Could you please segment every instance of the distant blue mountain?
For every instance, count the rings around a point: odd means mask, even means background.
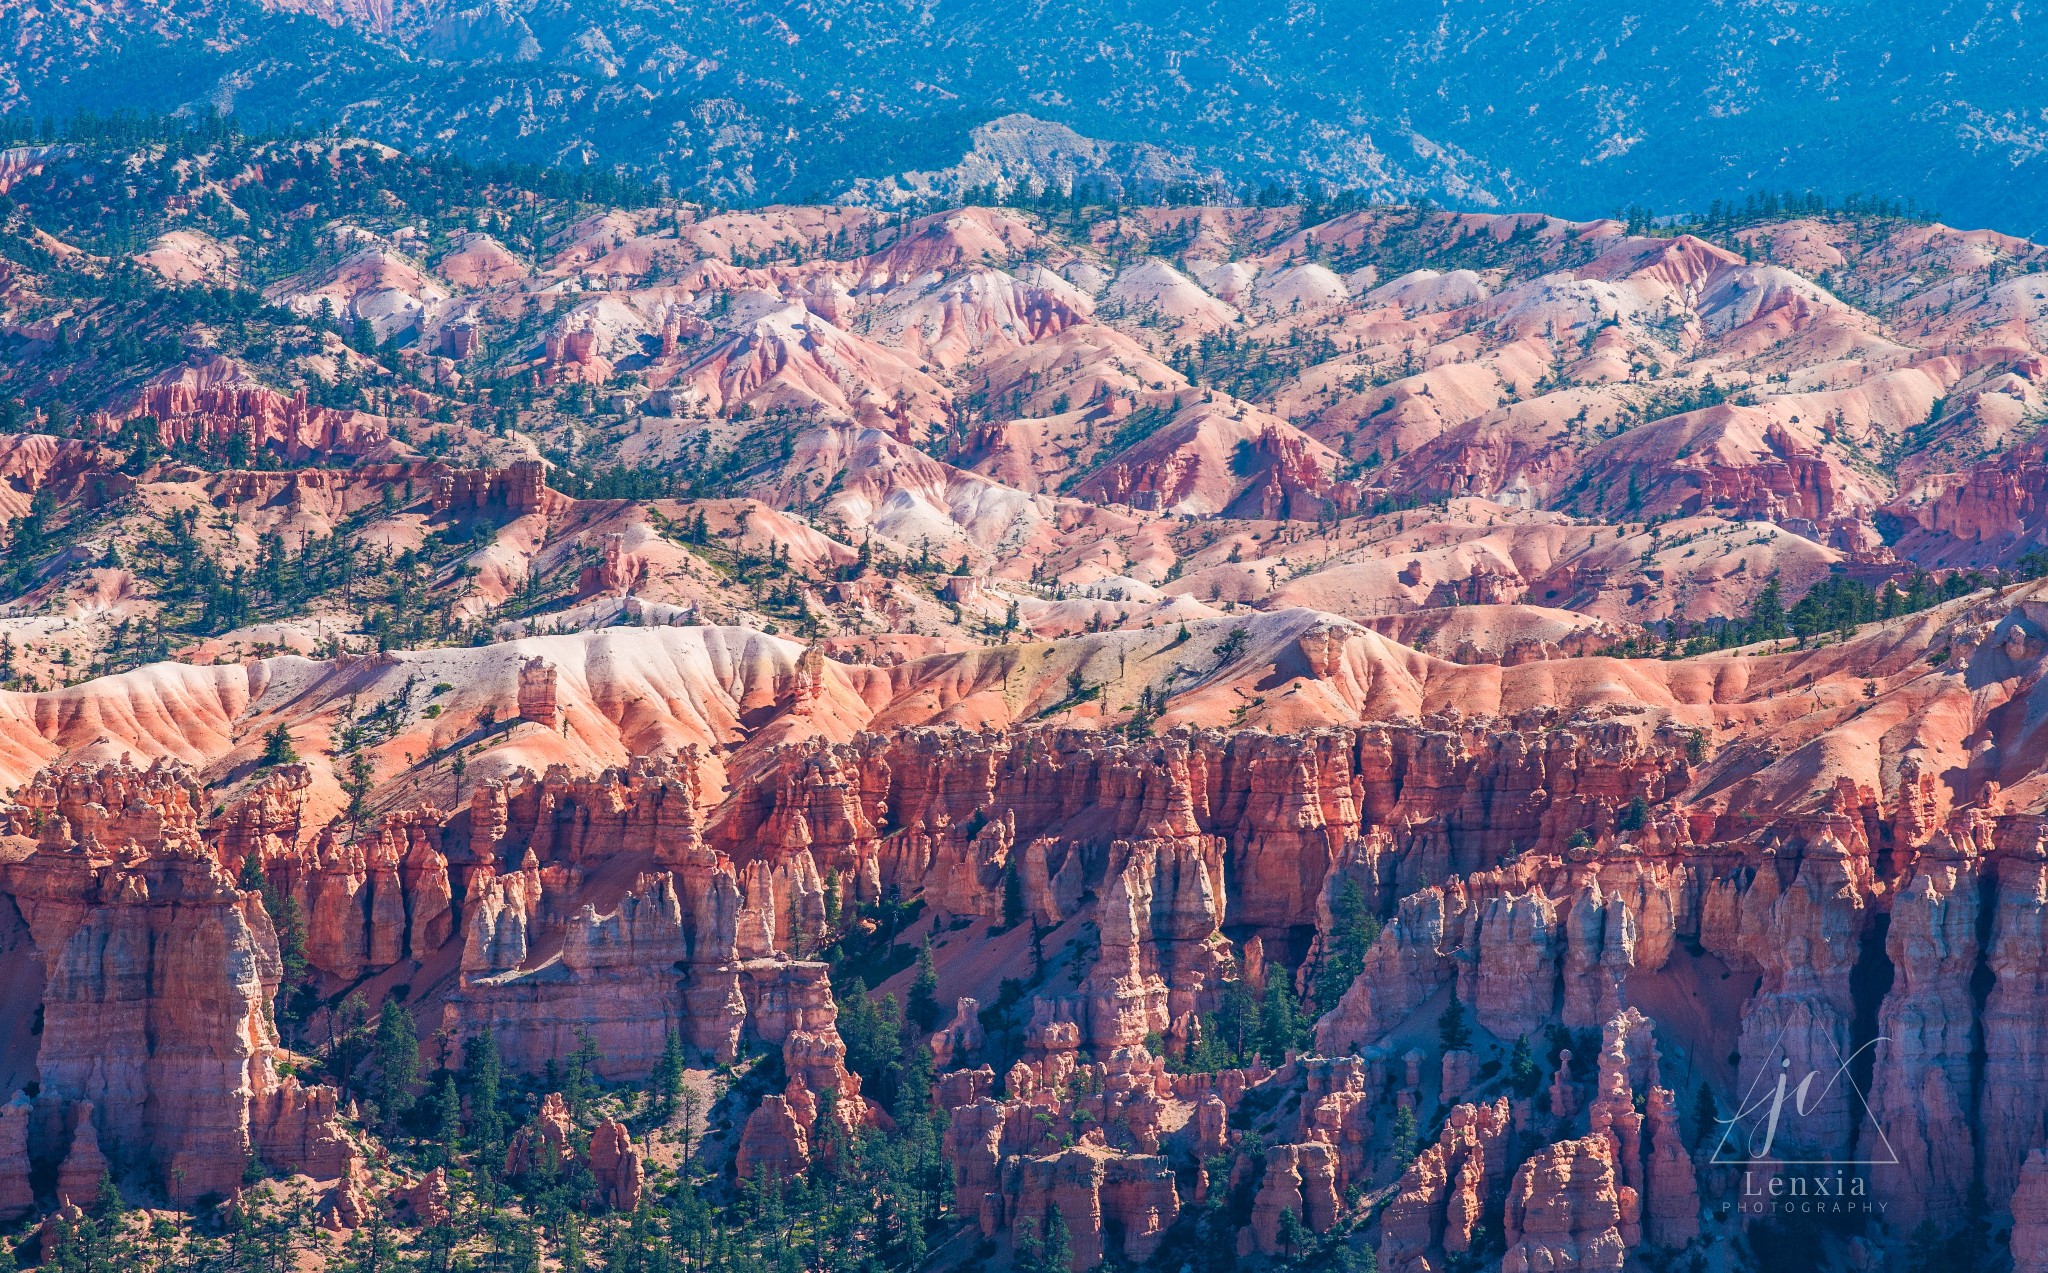
[[[643,0],[505,0],[477,5],[354,0],[305,14],[225,0],[131,1],[74,25],[12,0],[0,12],[0,102],[31,115],[215,105],[271,122],[338,122],[399,145],[540,162],[618,164],[737,202],[816,196],[864,177],[951,165],[978,123],[1019,111],[1107,140],[1164,144],[1242,184],[1325,182],[1382,196],[1591,215],[1634,203],[1670,213],[1771,188],[1916,200],[1952,221],[2038,235],[2048,231],[2048,16],[2029,0],[1967,5],[1936,0],[1594,4],[1581,0],[1362,0],[1165,4],[1150,0],[739,0],[681,5]]]

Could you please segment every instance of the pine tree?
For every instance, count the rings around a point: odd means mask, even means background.
[[[556,1252],[560,1273],[585,1273],[590,1267],[583,1245],[580,1224],[573,1213],[565,1213],[562,1218]]]
[[[1302,1029],[1290,980],[1284,969],[1276,966],[1269,971],[1265,999],[1260,1015],[1260,1050],[1269,1066],[1284,1063],[1286,1052],[1299,1046]]]
[[[1696,1089],[1693,1114],[1694,1143],[1696,1147],[1706,1147],[1715,1129],[1720,1124],[1717,1102],[1711,1087],[1703,1080]]]
[[[1071,1233],[1056,1204],[1049,1204],[1035,1234],[1019,1234],[1013,1266],[1019,1273],[1067,1273],[1071,1262]]]
[[[1540,1080],[1540,1073],[1526,1035],[1518,1035],[1512,1048],[1507,1068],[1507,1075],[1512,1088],[1522,1096],[1534,1095]]]
[[[1391,1149],[1397,1170],[1405,1171],[1408,1165],[1414,1161],[1417,1153],[1416,1139],[1417,1125],[1412,1107],[1404,1106],[1398,1110],[1391,1131]]]
[[[369,1225],[354,1232],[344,1247],[338,1267],[339,1273],[398,1273],[404,1266],[404,1260],[397,1241],[387,1224],[380,1209],[372,1208]]]
[[[411,1015],[393,999],[386,999],[381,1009],[375,1033],[374,1054],[379,1073],[375,1096],[386,1131],[395,1131],[412,1109],[414,1088],[418,1072],[418,1038]]]
[[[1441,1047],[1446,1051],[1469,1049],[1472,1039],[1471,1029],[1466,1019],[1464,1008],[1454,989],[1449,1003],[1438,1019],[1438,1024]]]
[[[578,1119],[586,1115],[590,1103],[598,1094],[597,1070],[602,1058],[594,1039],[587,1031],[579,1030],[577,1047],[569,1059],[562,1076],[561,1089],[565,1101]]]
[[[907,1004],[909,1017],[921,1029],[928,1032],[935,1029],[943,1019],[943,1013],[937,998],[937,978],[929,940],[927,939],[920,951],[917,961],[917,971],[909,992]]]
[[[485,1160],[503,1142],[509,1121],[502,1107],[503,1070],[500,1052],[493,1033],[487,1028],[464,1049],[464,1065],[470,1097],[469,1139]]]
[[[1647,800],[1639,794],[1616,815],[1615,826],[1617,831],[1637,831],[1643,829],[1647,824],[1649,813],[1649,806]]]
[[[1363,970],[1365,954],[1378,935],[1380,924],[1367,905],[1363,890],[1355,879],[1346,877],[1331,908],[1332,920],[1326,943],[1326,952],[1318,969],[1313,987],[1314,1003],[1318,1011],[1327,1012],[1335,1006]]]
[[[1214,1030],[1205,1029],[1205,1041],[1213,1037],[1215,1048],[1227,1051],[1231,1065],[1242,1065],[1255,1050],[1260,1037],[1260,1012],[1258,1003],[1245,983],[1238,980],[1225,982],[1220,993],[1218,1007],[1213,1019]]]
[[[428,1099],[437,1158],[443,1166],[454,1166],[461,1149],[462,1132],[461,1119],[461,1103],[453,1073],[443,1070]]]
[[[260,855],[253,851],[245,855],[238,874],[237,884],[243,892],[257,892],[265,895],[266,911],[268,910],[268,899],[269,884]]]
[[[1281,1211],[1276,1233],[1283,1257],[1293,1257],[1301,1255],[1312,1239],[1311,1231],[1303,1224],[1299,1213],[1292,1208]]]
[[[1002,922],[1005,930],[1016,927],[1024,919],[1025,903],[1021,874],[1013,856],[1007,865],[1004,878],[1004,889],[1002,901]]]
[[[890,1109],[898,1115],[899,1133],[907,1142],[924,1129],[923,1119],[928,1109],[934,1076],[932,1052],[906,1014],[898,1033],[898,1054],[895,1068],[896,1088]],[[905,1121],[914,1120],[914,1127]]]
[[[310,1009],[314,995],[306,950],[308,935],[302,907],[296,898],[288,895],[280,897],[275,925],[282,972],[276,1001],[285,1005],[280,1015],[288,1022],[300,1021]]]
[[[679,1035],[673,1028],[667,1032],[663,1052],[653,1073],[653,1094],[659,1109],[665,1117],[671,1112],[684,1087],[685,1069],[684,1057]]]
[[[1744,629],[1744,639],[1750,642],[1783,638],[1786,633],[1785,616],[1779,579],[1773,574],[1753,602]]]
[[[691,1160],[692,1146],[696,1136],[696,1124],[703,1110],[703,1098],[698,1088],[686,1085],[683,1089],[679,1103],[681,1118],[681,1123],[678,1135],[682,1149],[682,1161],[686,1166]]]

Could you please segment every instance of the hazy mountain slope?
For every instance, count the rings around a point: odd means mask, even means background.
[[[16,3],[0,21],[8,95],[32,114],[215,103],[264,119],[336,120],[398,144],[525,160],[622,163],[740,199],[759,200],[839,190],[852,177],[947,166],[965,149],[968,128],[1022,110],[1112,140],[1169,143],[1241,180],[1320,178],[1385,197],[1434,196],[1473,206],[1536,206],[1584,216],[1640,199],[1673,210],[1768,186],[1912,197],[1961,222],[2034,232],[2048,214],[2041,164],[2043,73],[2020,6],[1797,4],[1637,6],[1379,3],[1330,6],[994,3],[791,7],[745,0],[691,9],[618,0],[519,0],[491,5],[320,5],[312,18],[224,0],[126,4],[54,15]],[[103,86],[118,81],[134,90],[112,101]]]

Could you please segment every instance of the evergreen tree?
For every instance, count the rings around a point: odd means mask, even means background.
[[[1002,904],[1002,925],[1005,930],[1013,928],[1023,921],[1025,913],[1025,901],[1020,871],[1013,855],[1005,870]]]
[[[835,987],[835,997],[839,1003],[838,1029],[847,1049],[847,1067],[868,1081],[873,1081],[893,1044],[895,1032],[893,1019],[884,1023],[881,1006],[871,998],[865,980],[856,975],[848,982]]]
[[[53,1217],[56,1246],[45,1266],[54,1273],[127,1273],[135,1254],[123,1233],[123,1207],[110,1179],[103,1175],[93,1212],[70,1220],[61,1215]]]
[[[587,1031],[578,1030],[578,1045],[562,1071],[560,1090],[572,1113],[580,1120],[587,1115],[589,1106],[600,1090],[596,1074],[602,1058],[594,1039]]]
[[[664,1049],[653,1073],[653,1093],[657,1106],[665,1117],[672,1111],[683,1090],[685,1075],[685,1060],[679,1034],[671,1028],[665,1038]]]
[[[461,1151],[462,1128],[461,1123],[461,1103],[453,1073],[443,1070],[426,1100],[428,1107],[428,1122],[433,1130],[435,1157],[442,1166],[454,1166]]]
[[[1519,1094],[1526,1097],[1534,1094],[1540,1082],[1540,1072],[1526,1035],[1518,1035],[1512,1048],[1507,1067],[1507,1074],[1511,1087]]]
[[[1040,1245],[1048,1273],[1053,1273],[1073,1266],[1073,1236],[1067,1232],[1067,1220],[1053,1203],[1047,1203],[1044,1213],[1044,1239]]]
[[[405,1263],[400,1247],[385,1220],[381,1209],[372,1208],[369,1224],[353,1233],[343,1249],[337,1273],[401,1273]]]
[[[922,946],[917,960],[915,977],[909,991],[907,1007],[909,1018],[921,1029],[928,1032],[937,1028],[945,1017],[937,998],[938,982],[929,939]]]
[[[1281,1211],[1276,1233],[1282,1257],[1299,1257],[1314,1239],[1311,1231],[1303,1224],[1299,1213],[1292,1208]]]
[[[1709,1085],[1703,1080],[1695,1091],[1693,1118],[1694,1142],[1696,1147],[1703,1148],[1711,1143],[1716,1129],[1720,1124],[1717,1101]]]
[[[294,747],[286,724],[281,721],[265,735],[264,748],[259,759],[259,766],[266,767],[297,763],[300,758]]]
[[[1441,1045],[1444,1051],[1463,1050],[1469,1048],[1472,1040],[1471,1028],[1467,1022],[1464,1008],[1454,989],[1449,1004],[1437,1020]]]
[[[1616,815],[1615,828],[1619,831],[1637,831],[1643,829],[1647,824],[1649,813],[1649,806],[1647,800],[1639,794]]]
[[[1412,1107],[1404,1106],[1398,1110],[1392,1127],[1390,1148],[1397,1170],[1405,1170],[1415,1159],[1417,1152],[1417,1125]]]
[[[908,1141],[924,1130],[934,1076],[933,1055],[906,1014],[899,1031],[897,1059],[894,1072],[895,1091],[891,1109],[899,1115],[899,1131]]]
[[[1355,879],[1346,877],[1332,906],[1332,919],[1324,956],[1317,971],[1313,989],[1314,1005],[1319,1012],[1326,1012],[1335,1007],[1363,969],[1365,953],[1378,935],[1380,923],[1369,909],[1362,889]]]
[[[500,1052],[493,1033],[487,1028],[464,1048],[464,1070],[470,1097],[469,1140],[484,1160],[488,1161],[496,1148],[504,1142],[509,1120],[502,1107],[503,1070]]]
[[[378,1070],[376,1098],[381,1118],[387,1131],[395,1131],[412,1109],[414,1088],[418,1073],[418,1038],[411,1015],[394,1000],[387,998],[381,1008],[374,1039],[374,1055]]]
[[[1269,1066],[1284,1063],[1286,1052],[1300,1046],[1303,1030],[1290,980],[1284,969],[1275,966],[1269,970],[1265,999],[1260,1015],[1260,1051]]]
[[[1034,1236],[1019,1238],[1014,1266],[1018,1273],[1067,1273],[1071,1262],[1071,1233],[1056,1204],[1049,1203]]]
[[[1753,601],[1744,630],[1744,640],[1749,642],[1779,639],[1786,635],[1786,628],[1781,586],[1778,579],[1774,574]]]
[[[559,1236],[556,1246],[557,1265],[561,1273],[584,1273],[590,1266],[583,1244],[580,1225],[575,1215],[565,1211],[561,1216],[558,1227]]]
[[[1213,1037],[1215,1047],[1224,1053],[1230,1066],[1241,1066],[1255,1050],[1261,1036],[1259,1004],[1244,981],[1225,981],[1220,993],[1218,1008],[1213,1018],[1213,1028],[1205,1029],[1205,1039]]]

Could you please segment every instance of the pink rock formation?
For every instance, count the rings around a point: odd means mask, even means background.
[[[615,1119],[607,1119],[600,1122],[590,1135],[589,1166],[598,1188],[599,1200],[607,1207],[615,1211],[630,1212],[638,1207],[644,1185],[644,1174],[641,1152],[633,1143],[626,1127]]]
[[[516,1177],[543,1171],[557,1170],[571,1160],[574,1151],[569,1138],[573,1127],[566,1103],[560,1093],[548,1093],[532,1121],[515,1132],[507,1146],[504,1169],[507,1176]]]
[[[436,1167],[418,1181],[393,1192],[393,1202],[410,1213],[417,1222],[423,1225],[435,1225],[445,1223],[451,1216],[450,1194],[445,1167]]]
[[[735,1165],[740,1176],[748,1178],[764,1175],[779,1179],[793,1179],[808,1169],[811,1161],[809,1129],[784,1095],[770,1095],[749,1116],[736,1150]]]
[[[0,1109],[0,1223],[13,1223],[30,1215],[36,1206],[30,1180],[29,1123],[34,1108],[25,1096],[17,1095]]]
[[[91,1102],[78,1102],[70,1113],[76,1121],[72,1132],[70,1148],[59,1169],[56,1190],[60,1206],[88,1207],[94,1205],[101,1182],[109,1174],[110,1164],[102,1152]]]
[[[1604,1136],[1591,1136],[1546,1147],[1519,1168],[1507,1196],[1503,1224],[1508,1249],[1502,1263],[1503,1273],[1529,1273],[1540,1270],[1621,1270],[1640,1233],[1635,1191],[1617,1181],[1612,1140]]]
[[[1646,1172],[1647,1195],[1643,1208],[1644,1237],[1649,1244],[1672,1248],[1681,1248],[1700,1235],[1700,1203],[1695,1169],[1685,1145],[1672,1094],[1667,1088],[1653,1087],[1648,1092],[1645,1117],[1649,1132],[1649,1159]]]
[[[2013,1220],[2009,1241],[2014,1273],[2043,1273],[2048,1270],[2048,1150],[2037,1148],[2030,1153],[2020,1175],[2020,1182],[2011,1198],[2009,1209]]]
[[[2007,1196],[2019,1185],[2023,1165],[2040,1143],[2040,1129],[2048,1108],[2048,1051],[2037,1044],[2038,1023],[2048,1015],[2048,855],[2044,852],[2040,826],[2026,827],[2001,865],[1987,961],[1995,977],[1981,1016],[1986,1059],[1978,1115],[1984,1149],[1984,1185],[1991,1198]]]
[[[560,722],[556,669],[542,657],[536,656],[522,663],[519,673],[517,712],[519,717],[553,730]]]
[[[249,440],[251,452],[270,448],[285,460],[301,463],[327,455],[355,456],[371,453],[389,443],[388,422],[380,417],[310,405],[304,388],[289,396],[263,385],[227,358],[208,355],[163,372],[150,381],[130,408],[101,419],[102,430],[113,434],[125,420],[155,419],[162,446],[191,445],[216,454],[223,452],[227,438],[238,433]]]
[[[1251,1222],[1257,1250],[1266,1254],[1293,1254],[1282,1241],[1280,1215],[1290,1211],[1309,1229],[1319,1234],[1328,1230],[1336,1220],[1339,1206],[1336,1157],[1329,1146],[1321,1144],[1278,1145],[1266,1153],[1264,1177],[1254,1203]]]
[[[1919,856],[1915,874],[1893,902],[1886,946],[1895,971],[1893,985],[1880,1007],[1869,1104],[1872,1128],[1859,1128],[1869,1158],[1899,1160],[1871,1168],[1871,1187],[1904,1232],[1929,1219],[1944,1227],[1959,1220],[1975,1170],[1975,1135],[1968,1116],[1975,1009],[1971,987],[1979,959],[1980,878],[1970,838],[1939,831]]]
[[[1097,1266],[1109,1250],[1105,1245],[1108,1235],[1121,1233],[1121,1258],[1140,1263],[1155,1253],[1180,1212],[1172,1169],[1163,1158],[1122,1153],[1096,1145],[1084,1144],[1049,1155],[1012,1160],[1005,1168],[1005,1193],[1014,1195],[1014,1201],[1006,1210],[1015,1229],[1036,1232],[1050,1208],[1056,1206],[1071,1235],[1072,1268],[1079,1270]]]
[[[73,1164],[63,1189],[72,1194],[95,1188],[100,1170],[150,1169],[177,1203],[236,1190],[250,1156],[269,1151],[274,1167],[332,1166],[296,1160],[295,1149],[329,1160],[347,1157],[337,1132],[312,1125],[332,1115],[332,1099],[301,1105],[293,1126],[280,1127],[272,1104],[291,1083],[279,1079],[270,1004],[280,974],[275,934],[256,894],[244,894],[200,839],[192,779],[172,765],[143,770],[117,765],[45,771],[19,793],[8,818],[17,828],[40,823],[40,841],[0,871],[27,926],[43,969],[43,1032],[39,1043],[40,1106],[62,1109],[73,1140],[68,1150],[31,1143],[31,1154]],[[116,1146],[117,1162],[100,1157],[107,1145]]]
[[[1504,1097],[1490,1105],[1461,1104],[1452,1111],[1437,1142],[1425,1148],[1401,1175],[1395,1195],[1383,1213],[1377,1257],[1381,1268],[1393,1273],[1419,1273],[1438,1266],[1442,1252],[1470,1250],[1476,1225],[1489,1197],[1498,1197],[1508,1169],[1508,1138],[1511,1130],[1509,1104]]]

